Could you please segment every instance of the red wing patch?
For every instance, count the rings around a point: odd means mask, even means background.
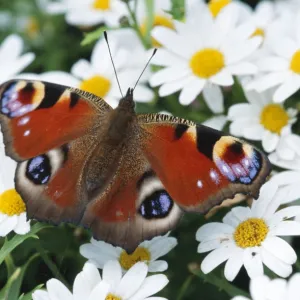
[[[260,186],[264,181],[270,170],[269,164],[267,158],[261,153],[250,145],[230,136],[225,136],[220,132],[201,125],[193,126],[189,126],[185,124],[159,123],[141,123],[141,127],[145,130],[145,138],[143,144],[144,151],[153,169],[164,185],[175,202],[186,210],[193,211],[205,212],[215,205],[226,199],[232,197],[237,193],[244,193],[257,196]]]
[[[82,97],[68,88],[59,85],[37,81],[16,80],[3,84],[0,89],[0,120],[6,146],[7,152],[11,157],[17,160],[23,160],[34,157],[60,146],[87,133],[94,125],[99,118],[99,112],[96,108],[93,102]]]

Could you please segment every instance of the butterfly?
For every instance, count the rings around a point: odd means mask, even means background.
[[[113,109],[101,98],[82,90],[46,82],[22,80],[12,80],[0,85],[0,121],[5,143],[6,154],[18,162],[15,177],[16,189],[26,203],[28,218],[55,223],[68,222],[81,225],[92,230],[94,238],[103,240],[131,251],[142,241],[169,231],[177,224],[184,212],[192,212],[205,213],[214,206],[238,193],[242,193],[258,197],[259,190],[270,171],[270,163],[264,154],[252,146],[239,139],[202,125],[178,117],[161,114],[136,114],[134,109],[133,90],[129,88],[126,95],[120,100],[118,107]]]

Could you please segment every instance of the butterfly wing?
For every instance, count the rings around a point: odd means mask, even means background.
[[[38,81],[13,80],[0,85],[0,120],[7,154],[19,162],[15,175],[16,189],[21,195],[26,204],[28,217],[48,221],[57,224],[62,221],[78,223],[88,202],[88,197],[86,179],[89,159],[98,143],[96,130],[104,123],[105,115],[113,109],[104,100],[84,91],[50,83]]]
[[[138,121],[144,133],[142,145],[145,154],[152,167],[170,195],[179,206],[187,211],[194,211],[205,213],[215,205],[239,193],[247,194],[258,197],[260,187],[270,172],[270,163],[264,154],[250,145],[238,139],[202,125],[196,125],[195,123],[171,116],[156,114],[138,115]]]
[[[120,246],[129,251],[133,250],[143,241],[166,232],[173,228],[177,223],[182,215],[182,211],[173,201],[160,180],[152,169],[140,146],[140,139],[138,133],[133,132],[132,137],[128,139],[120,151],[120,157],[114,175],[105,190],[88,205],[81,223],[86,227],[91,228],[94,238],[103,240],[112,244]]]
[[[18,161],[29,159],[42,154],[50,150],[61,146],[68,142],[88,133],[95,128],[103,115],[112,109],[104,100],[81,90],[50,83],[38,81],[13,80],[0,85],[0,122],[6,148],[6,152],[9,156]]]

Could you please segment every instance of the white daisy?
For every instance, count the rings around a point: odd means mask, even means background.
[[[299,171],[300,169],[300,136],[295,134],[291,133],[291,131],[287,129],[283,133],[280,138],[278,148],[277,146],[276,152],[274,152],[269,155],[269,159],[273,165],[280,166],[278,167]]]
[[[278,152],[286,147],[285,143],[280,139],[282,135],[286,135],[290,132],[291,124],[296,121],[296,117],[297,111],[293,109],[285,109],[281,104],[273,103],[272,101],[273,91],[269,90],[259,93],[253,90],[245,91],[245,95],[249,103],[242,103],[236,104],[230,107],[228,113],[228,119],[233,122],[230,125],[230,133],[236,136],[240,136],[252,140],[261,140],[264,150],[268,152],[271,152],[278,148]]]
[[[96,44],[92,52],[90,62],[82,58],[71,67],[71,74],[60,71],[53,71],[44,73],[38,76],[33,74],[23,74],[22,77],[29,79],[38,79],[79,88],[85,90],[105,99],[111,106],[116,107],[121,97],[121,95],[116,78],[105,40],[101,39]],[[114,62],[123,94],[126,92],[129,87],[133,87],[141,72],[146,63],[145,59],[143,65],[139,65],[142,55],[146,59],[146,52],[144,49],[142,54],[140,53],[141,49],[137,43],[137,54],[136,59],[132,60],[132,53],[125,47],[121,47],[121,43],[117,42],[115,38],[109,38],[109,42]],[[153,91],[144,84],[150,71],[147,71],[142,77],[134,91],[134,99],[138,102],[148,102],[152,100],[154,96]],[[130,46],[134,47],[135,43]]]
[[[5,153],[2,134],[0,132],[0,159],[1,163],[0,168],[0,236],[3,237],[13,231],[18,234],[27,234],[30,230],[30,221],[26,221],[26,209],[25,204],[22,200],[20,196],[14,188],[14,177],[16,166],[16,162],[11,159],[5,155]]]
[[[103,268],[102,279],[96,267],[90,263],[86,263],[83,268],[83,271],[76,276],[73,286],[73,293],[70,292],[67,287],[58,280],[54,279],[49,280],[46,285],[47,290],[37,290],[32,294],[33,300],[90,300],[137,300],[156,299],[165,300],[165,298],[155,297],[149,297],[163,289],[167,285],[168,281],[167,277],[162,274],[158,274],[147,277],[147,264],[140,262],[136,264],[122,277],[122,271],[118,261],[108,261]]]
[[[1,65],[0,74],[0,84],[8,80],[12,77],[20,72],[30,64],[34,59],[35,55],[32,53],[27,53],[22,55],[23,47],[24,47],[22,39],[17,35],[13,34],[5,38],[2,42],[0,46],[0,67]]]
[[[160,257],[165,255],[173,249],[177,244],[176,238],[170,237],[168,235],[156,237],[149,241],[145,241],[140,244],[133,253],[129,254],[126,251],[119,247],[115,247],[109,244],[102,241],[97,241],[92,238],[90,243],[82,245],[80,248],[81,255],[88,259],[90,262],[94,263],[97,267],[102,269],[106,262],[110,260],[118,260],[124,272],[131,268],[134,264],[140,261],[147,263],[149,272],[160,272],[165,271],[168,267],[167,262],[162,260],[156,260]]]
[[[201,123],[204,125],[209,127],[220,131],[223,130],[224,127],[227,121],[227,117],[224,115],[218,115],[210,118],[203,122]]]
[[[300,187],[299,183],[300,173],[300,136],[293,134],[289,134],[281,137],[281,144],[284,146],[278,147],[276,152],[270,154],[269,158],[272,164],[278,166],[282,168],[291,169],[286,171],[281,172],[272,176],[271,181],[273,181],[280,187],[278,192],[282,194],[282,204],[290,203],[296,200],[300,199]]]
[[[300,273],[296,273],[288,281],[286,280],[277,278],[275,279],[271,279],[266,276],[260,276],[251,280],[250,285],[250,292],[252,300],[293,300],[299,298],[300,290]],[[234,300],[250,300],[249,298],[242,296],[237,296],[231,299]]]
[[[218,113],[223,112],[223,96],[220,86],[229,86],[233,85],[233,75],[241,75],[254,74],[256,71],[256,66],[246,60],[257,49],[261,42],[261,37],[257,37],[249,38],[255,28],[251,24],[236,26],[236,22],[238,13],[234,7],[229,7],[224,12],[213,19],[208,11],[204,10],[201,14],[190,14],[184,23],[177,21],[175,23],[176,32],[166,27],[157,27],[152,31],[152,35],[162,46],[154,57],[151,63],[165,67],[156,73],[149,79],[152,86],[160,86],[158,94],[162,97],[181,90],[179,98],[179,102],[184,105],[189,105],[203,90],[203,95],[207,104],[213,112]]]
[[[268,46],[271,53],[261,58],[261,60],[257,62],[260,70],[261,74],[246,87],[249,89],[255,89],[260,92],[272,87],[277,87],[273,96],[273,101],[277,103],[281,103],[283,102],[292,95],[299,90],[300,86],[300,35],[298,29],[300,25],[300,12],[290,21],[293,26],[291,26],[293,31],[288,35],[277,36]]]
[[[127,15],[127,10],[125,4],[120,0],[61,0],[54,2],[49,2],[46,11],[53,14],[57,14],[64,13],[66,16],[66,22],[72,25],[85,26],[92,26],[97,24],[104,23],[109,26],[118,26],[121,17]]]
[[[199,254],[211,251],[202,261],[201,268],[206,275],[222,263],[226,261],[224,273],[227,280],[232,281],[237,275],[243,265],[251,278],[261,275],[264,273],[263,264],[279,276],[286,277],[292,273],[292,265],[296,262],[297,258],[296,253],[290,245],[278,236],[289,236],[300,235],[300,223],[288,219],[300,214],[300,206],[293,206],[282,209],[276,212],[282,201],[277,195],[278,186],[272,182],[268,182],[262,186],[258,200],[253,200],[251,208],[247,207],[234,207],[223,219],[223,223],[208,223],[199,228],[196,234],[196,238],[200,243],[198,249]]]

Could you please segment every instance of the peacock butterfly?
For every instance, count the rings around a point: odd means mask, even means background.
[[[141,241],[166,232],[174,227],[184,212],[195,212],[204,213],[227,198],[231,198],[238,192],[258,197],[259,190],[270,170],[270,163],[264,154],[247,143],[218,131],[181,118],[160,114],[136,114],[134,108],[133,89],[128,89],[126,96],[121,99],[117,108],[113,109],[102,99],[82,90],[40,81],[13,80],[0,85],[0,121],[6,147],[6,154],[18,162],[15,178],[16,188],[26,203],[28,216],[35,219],[54,223],[69,222],[91,228],[95,239],[101,239],[132,251]]]

